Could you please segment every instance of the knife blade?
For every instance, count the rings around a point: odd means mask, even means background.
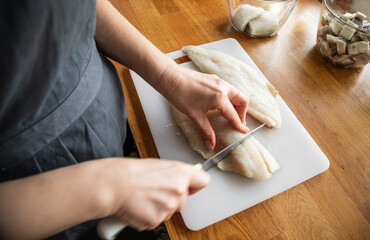
[[[215,166],[220,162],[237,147],[247,139],[251,137],[253,135],[260,129],[264,126],[265,126],[265,123],[262,124],[245,135],[241,138],[232,143],[207,160],[203,163],[199,163],[195,165],[196,168],[201,169],[207,171],[214,167]]]

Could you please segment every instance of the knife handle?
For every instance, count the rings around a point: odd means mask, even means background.
[[[110,217],[100,220],[97,226],[97,232],[100,238],[104,240],[114,240],[119,233],[127,226],[126,224],[112,217]]]
[[[118,234],[120,232],[127,226],[126,224],[114,218],[110,217],[100,220],[97,226],[97,232],[100,238],[104,240],[114,240]],[[202,163],[197,164],[193,166],[198,169],[202,169]]]
[[[201,168],[202,170],[203,164],[201,163],[197,163],[199,164],[194,165],[194,167],[200,170]]]

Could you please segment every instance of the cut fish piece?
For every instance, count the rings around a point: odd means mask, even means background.
[[[355,14],[352,14],[348,12],[344,14],[341,16],[341,18],[342,20],[347,21],[355,17]]]
[[[182,49],[199,69],[204,73],[215,74],[235,87],[249,97],[248,113],[256,119],[264,123],[269,127],[279,128],[281,125],[281,116],[279,107],[275,97],[278,93],[272,85],[261,78],[253,68],[246,64],[224,53],[214,50],[207,50],[199,47],[191,46],[187,46],[182,48]]]
[[[261,15],[254,19],[250,21],[247,27],[247,32],[248,32],[253,35],[258,36],[269,36],[273,34],[277,29],[279,24],[278,23],[278,19],[276,15],[270,12],[266,11],[264,11]]]
[[[326,34],[326,38],[330,44],[331,43],[337,44],[337,43],[339,39],[338,37],[333,36],[329,34]]]
[[[232,16],[233,22],[238,29],[242,31],[245,31],[246,27],[249,22],[250,21],[255,18],[262,14],[265,11],[261,8],[255,7],[247,4],[243,4],[241,5],[240,5],[233,11]]]
[[[343,24],[336,19],[334,18],[330,20],[329,25],[330,30],[336,35],[340,35],[338,34],[342,31],[343,27]]]
[[[346,25],[344,26],[343,27],[341,31],[340,30],[339,36],[345,38],[347,40],[351,40],[352,37],[356,31],[356,29],[352,27],[350,27]]]
[[[349,44],[348,47],[348,54],[353,55],[359,54],[362,53],[370,52],[369,42],[361,41],[362,42],[357,42]]]
[[[355,17],[356,18],[362,21],[366,20],[367,16],[361,12],[357,11],[359,12],[356,12]]]
[[[274,158],[254,137],[250,137],[235,149],[221,162],[217,165],[221,170],[234,172],[253,179],[261,180],[270,178],[272,173],[278,170],[280,166]],[[208,151],[195,125],[192,120],[172,106],[171,107],[173,116],[176,122],[182,130],[185,136],[193,149],[199,153],[205,158],[208,159],[221,150],[235,141],[243,137],[243,134],[234,129],[228,120],[221,115],[217,110],[208,112],[208,118],[216,133],[217,142],[214,151]]]
[[[345,54],[346,52],[346,42],[342,40],[339,39],[337,42],[337,49],[338,55]]]

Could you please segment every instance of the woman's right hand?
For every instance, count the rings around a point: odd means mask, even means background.
[[[210,181],[210,176],[202,170],[197,169],[191,165],[176,161],[172,161],[148,159],[109,158],[90,161],[15,180],[0,183],[0,239],[43,239],[77,224],[90,220],[111,216],[138,230],[152,229],[184,207],[187,196],[196,192],[208,185]],[[53,216],[53,221],[50,221],[50,216]]]
[[[126,159],[115,158],[111,159],[103,159],[106,175],[105,180],[111,196],[108,207],[110,211],[109,215],[118,219],[131,227],[141,231],[155,228],[163,221],[169,219],[174,213],[179,211],[184,208],[187,197],[208,185],[210,181],[210,177],[208,173],[198,169],[191,165],[176,161],[159,160],[151,159]]]

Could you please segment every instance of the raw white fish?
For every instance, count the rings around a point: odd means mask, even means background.
[[[181,49],[203,73],[215,74],[235,87],[249,97],[248,113],[256,119],[264,123],[269,127],[279,128],[281,125],[281,116],[279,106],[276,100],[277,91],[275,89],[270,83],[262,79],[253,68],[243,62],[238,60],[235,58],[221,52],[214,50],[207,50],[199,47],[191,46],[186,46]]]
[[[239,30],[248,32],[252,35],[259,36],[270,36],[274,34],[278,28],[279,24],[279,21],[276,14],[259,7],[255,7],[248,4],[242,4],[235,9],[232,14],[232,19],[234,24]]]
[[[279,24],[278,23],[278,19],[276,15],[268,11],[264,11],[263,13],[256,18],[251,20],[248,25],[246,31],[253,35],[258,36],[269,36],[273,34],[277,29]]]
[[[261,8],[259,8],[246,4],[244,4],[239,6],[233,11],[232,16],[233,22],[234,24],[239,30],[244,31],[245,31],[246,27],[249,22],[250,21],[255,18],[262,14],[265,11]]]
[[[274,158],[254,137],[250,137],[229,154],[224,160],[217,165],[220,169],[237,173],[257,180],[261,180],[270,178],[273,172],[277,171],[280,167]],[[205,158],[208,159],[221,150],[243,136],[243,134],[234,129],[230,124],[230,122],[221,115],[217,110],[208,112],[208,118],[216,133],[216,148],[212,151],[208,151],[195,125],[192,120],[172,106],[172,113],[176,122],[182,130],[185,136],[193,149],[199,153]]]

